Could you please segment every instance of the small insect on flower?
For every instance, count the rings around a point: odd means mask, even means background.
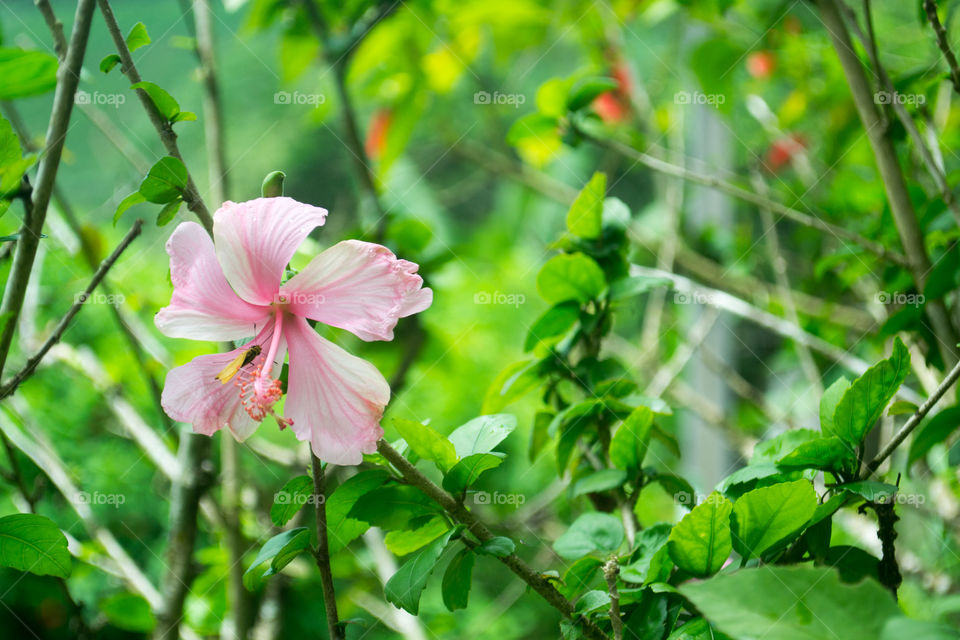
[[[220,380],[222,384],[226,384],[244,367],[252,362],[261,352],[263,348],[259,345],[253,345],[248,349],[237,355],[237,357],[229,363],[214,378]]]

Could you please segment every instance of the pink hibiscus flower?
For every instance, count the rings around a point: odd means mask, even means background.
[[[267,415],[274,415],[281,427],[290,426],[299,440],[309,440],[316,457],[335,464],[359,464],[363,453],[373,453],[383,432],[379,423],[390,396],[390,387],[377,368],[318,335],[307,322],[307,318],[352,332],[364,341],[391,340],[398,319],[426,309],[432,302],[432,290],[423,287],[417,264],[399,259],[382,245],[353,240],[343,241],[317,255],[303,270],[284,282],[286,267],[300,244],[314,228],[323,225],[328,211],[284,197],[258,199],[242,203],[227,202],[215,213],[213,239],[195,222],[180,223],[166,243],[174,289],[170,305],[158,311],[154,323],[166,336],[209,341],[231,341],[255,335],[250,342],[231,352],[200,356],[168,373],[162,396],[162,407],[172,419],[193,424],[195,432],[210,435],[226,426],[240,442],[251,434]],[[288,392],[282,418],[274,408],[282,393],[278,377],[289,350]]]

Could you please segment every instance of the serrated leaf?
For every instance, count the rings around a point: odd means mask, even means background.
[[[306,475],[302,475],[293,478],[286,482],[279,492],[275,494],[273,503],[270,509],[270,517],[272,522],[279,527],[286,525],[300,509],[303,505],[307,503],[313,494],[313,481],[311,477]]]
[[[704,577],[714,574],[722,567],[732,550],[730,527],[730,520],[734,505],[719,493],[713,492],[705,501],[694,508],[673,528],[668,541],[669,554],[676,565],[694,576]]]
[[[566,216],[566,226],[569,231],[580,238],[589,239],[595,239],[600,235],[602,228],[603,203],[606,190],[606,175],[601,172],[595,172],[590,180],[578,194]]]
[[[810,521],[817,507],[817,496],[811,483],[807,480],[791,481],[756,489],[741,496],[733,506],[731,523],[733,535],[733,548],[745,559],[759,556],[781,541],[799,532]]]
[[[582,253],[556,255],[546,262],[537,275],[537,288],[541,296],[549,303],[556,304],[571,300],[581,303],[585,303],[600,296],[604,291],[606,284],[605,277],[601,268],[593,259]]]
[[[445,474],[442,485],[444,489],[455,495],[460,494],[468,488],[486,471],[498,467],[503,461],[503,457],[490,453],[478,453],[466,457],[458,462]]]
[[[444,604],[450,612],[467,607],[472,580],[472,573],[475,561],[475,555],[468,547],[456,554],[447,567],[442,580],[442,594]]]
[[[48,518],[35,514],[23,513],[0,517],[0,566],[7,567],[41,576],[51,575],[67,579],[71,572],[71,557],[67,547],[67,539],[54,522]]]
[[[384,588],[385,595],[388,601],[414,615],[418,615],[420,599],[429,577],[433,571],[440,556],[448,544],[452,535],[460,529],[454,528],[419,551],[402,565],[399,569],[387,582]]]
[[[910,357],[907,349],[898,337],[895,341],[892,355],[869,369],[852,383],[838,402],[834,415],[834,428],[837,435],[855,446],[859,446],[880,417],[886,406],[899,388],[910,370]]]
[[[394,418],[394,424],[401,436],[405,440],[412,451],[422,458],[434,462],[440,470],[445,472],[457,463],[457,454],[453,443],[430,427],[419,422],[398,418]]]

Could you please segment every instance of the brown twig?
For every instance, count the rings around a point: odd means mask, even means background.
[[[923,0],[923,6],[936,38],[937,45],[943,54],[948,63],[950,78],[955,90],[960,94],[960,66],[949,44],[946,31],[938,16],[937,4],[935,0]]]
[[[325,471],[322,463],[316,456],[311,454],[314,489],[313,501],[314,499],[317,533],[317,545],[314,556],[321,576],[321,584],[327,621],[328,633],[330,640],[343,640],[343,634],[340,627],[330,561],[325,498]]]

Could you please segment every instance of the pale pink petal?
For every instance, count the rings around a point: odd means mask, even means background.
[[[183,222],[174,231],[166,243],[166,249],[170,257],[170,276],[174,288],[170,304],[155,315],[155,324],[166,336],[210,341],[234,340],[252,335],[264,327],[270,310],[264,307],[253,305],[239,298],[229,285],[217,260],[212,240],[199,223]]]
[[[388,249],[380,245],[356,240],[348,240],[337,244],[318,255],[302,270],[282,287],[281,295],[288,303],[292,313],[348,330],[364,340],[392,340],[394,328],[398,319],[424,310],[432,304],[432,291],[428,288],[422,288],[423,280],[417,273],[418,264],[399,259]]]
[[[290,198],[279,197],[275,198],[261,198],[241,203],[225,202],[214,216],[214,236],[217,257],[229,282],[240,297],[253,304],[266,305],[274,302],[286,267],[299,245],[313,229],[324,224],[327,210],[300,203]]]
[[[227,426],[238,441],[243,441],[255,431],[258,425],[245,411],[240,400],[240,392],[236,384],[240,376],[248,375],[258,365],[262,364],[272,333],[271,326],[249,343],[230,352],[199,356],[186,364],[171,370],[167,375],[161,398],[161,405],[169,417],[177,421],[192,424],[195,432],[210,435]],[[232,380],[226,383],[220,382],[216,377],[237,355],[247,350],[253,344],[260,344],[264,352]],[[285,342],[281,340],[273,368],[274,376],[280,372],[285,355]]]
[[[293,420],[292,428],[299,440],[310,440],[313,452],[318,458],[334,464],[349,465],[361,463],[363,453],[373,453],[383,432],[379,423],[390,396],[389,384],[371,363],[352,355],[317,334],[302,317],[292,317],[285,321],[284,330],[290,353],[287,397],[284,409],[284,416]]]

